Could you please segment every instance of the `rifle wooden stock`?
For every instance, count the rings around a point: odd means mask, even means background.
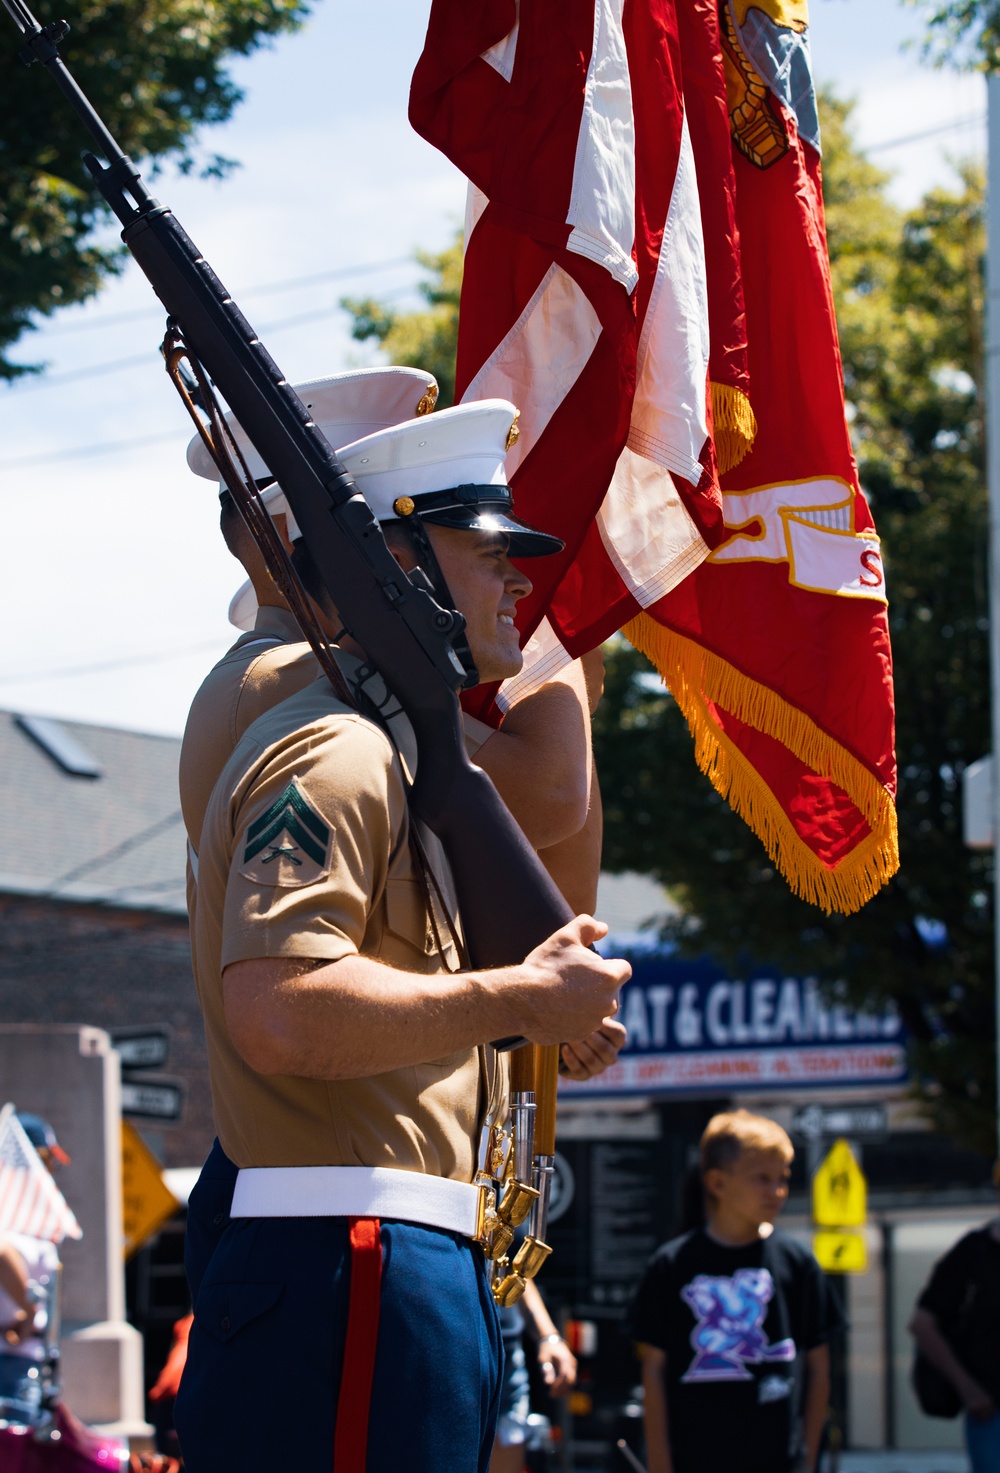
[[[538,1155],[551,1156],[555,1154],[556,1107],[559,1061],[559,1046],[545,1047],[534,1046],[533,1050],[535,1070],[535,1084],[537,1105],[535,1120],[535,1150]]]

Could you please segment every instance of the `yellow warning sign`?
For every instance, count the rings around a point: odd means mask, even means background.
[[[852,1232],[826,1231],[813,1234],[813,1250],[815,1258],[823,1270],[830,1273],[862,1273],[868,1270],[867,1242],[863,1234]]]
[[[816,1224],[823,1227],[853,1227],[863,1225],[866,1219],[867,1193],[867,1181],[846,1139],[837,1139],[815,1174],[813,1181],[813,1217]]]
[[[122,1120],[122,1176],[124,1257],[128,1258],[166,1221],[177,1211],[181,1204],[164,1183],[159,1164],[134,1127],[127,1121]]]

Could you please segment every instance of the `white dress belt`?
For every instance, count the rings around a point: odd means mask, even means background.
[[[478,1186],[440,1177],[386,1167],[299,1167],[245,1168],[239,1171],[233,1197],[231,1217],[368,1217],[403,1221],[450,1230],[475,1239],[478,1230],[481,1192]]]

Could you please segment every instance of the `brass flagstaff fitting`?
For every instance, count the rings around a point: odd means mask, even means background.
[[[485,1219],[483,1245],[486,1258],[493,1261],[503,1259],[513,1241],[515,1233],[514,1228],[501,1221],[496,1213],[488,1211]]]
[[[527,1217],[539,1195],[536,1189],[511,1177],[507,1183],[496,1214],[504,1224],[515,1227],[521,1224]]]
[[[496,1194],[491,1184],[479,1174],[476,1179],[476,1185],[479,1189],[475,1237],[475,1242],[484,1244],[487,1212],[495,1212]]]
[[[529,1236],[522,1243],[513,1262],[513,1272],[525,1279],[534,1279],[552,1251],[551,1247],[543,1242]]]
[[[526,1283],[525,1279],[516,1273],[509,1273],[493,1290],[494,1301],[501,1307],[508,1307],[518,1301],[525,1291]]]

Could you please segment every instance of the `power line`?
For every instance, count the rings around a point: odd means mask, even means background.
[[[364,263],[314,275],[293,278],[282,281],[247,287],[240,292],[241,297],[263,295],[322,283],[333,280],[371,274],[409,264],[417,264],[411,255],[370,263]],[[46,335],[61,335],[120,325],[157,315],[162,312],[162,308],[150,306],[80,322],[45,326]]]
[[[72,447],[66,449],[17,458],[0,462],[0,470],[15,470],[37,465],[113,453],[122,450],[143,447],[178,440],[179,430],[175,428],[170,431],[115,441]]]
[[[954,119],[949,122],[912,134],[895,139],[871,145],[863,146],[864,152],[872,152],[890,149],[921,141],[968,126],[983,126],[986,121],[986,113],[981,113],[964,118]]]
[[[215,639],[172,649],[111,658],[86,664],[45,670],[34,670],[24,673],[10,672],[0,673],[0,683],[18,685],[86,675],[112,670],[163,663],[195,653],[218,649],[220,640]]]
[[[143,829],[138,831],[120,843],[55,877],[50,883],[50,893],[90,872],[97,867],[109,864],[117,860],[165,832],[182,820],[181,810],[177,810]]]
[[[106,375],[136,367],[146,366],[156,361],[154,350],[150,349],[145,353],[85,366],[31,379],[24,383],[12,385],[6,392],[17,397],[75,381]],[[311,309],[307,312],[261,325],[257,330],[259,335],[269,334],[331,316],[343,310],[339,303],[327,307]],[[382,294],[382,301],[391,301],[407,293],[410,288],[398,288]]]

